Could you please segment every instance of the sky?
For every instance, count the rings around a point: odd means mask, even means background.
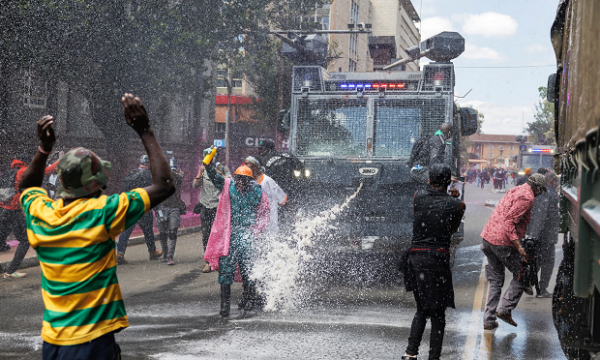
[[[556,61],[550,40],[550,28],[554,19],[559,0],[411,0],[422,20],[421,25],[422,40],[444,31],[457,31],[466,39],[465,51],[461,56],[454,60],[456,76],[455,95],[462,96],[472,89],[465,99],[456,99],[461,106],[472,106],[484,114],[485,118],[482,129],[485,134],[523,134],[527,123],[534,120],[535,105],[539,99],[538,87],[546,85],[548,76],[556,70]],[[422,59],[421,65],[427,63],[428,59]]]

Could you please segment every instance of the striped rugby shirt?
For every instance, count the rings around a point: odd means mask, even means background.
[[[21,196],[21,204],[27,220],[27,234],[32,247],[36,249],[42,271],[41,285],[45,309],[42,332],[42,337],[45,342],[56,345],[75,345],[87,342],[113,331],[128,327],[128,321],[123,300],[116,273],[115,237],[125,229],[131,226],[150,209],[150,201],[145,189],[135,189],[130,192],[96,198],[88,198],[76,200],[65,206],[62,199],[55,201],[48,197],[46,191],[40,188],[28,188]]]

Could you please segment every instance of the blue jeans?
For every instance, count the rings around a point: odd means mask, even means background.
[[[129,239],[136,225],[138,223],[143,232],[148,250],[151,254],[156,251],[155,240],[153,229],[153,221],[154,219],[152,210],[145,215],[135,224],[121,233],[119,240],[116,246],[118,254],[125,254]]]
[[[121,360],[121,353],[119,345],[116,342],[113,333],[109,333],[88,342],[82,344],[69,346],[62,346],[50,344],[46,342],[43,343],[43,360]]]

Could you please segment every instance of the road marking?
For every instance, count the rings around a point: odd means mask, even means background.
[[[483,331],[482,338],[480,342],[479,353],[477,359],[480,360],[487,360],[491,359],[491,353],[492,347],[495,331]],[[489,281],[486,287],[486,291],[484,299],[488,298],[490,286]]]
[[[481,320],[482,316],[482,312],[481,312],[485,289],[486,282],[485,271],[486,260],[484,259],[481,270],[480,275],[473,302],[473,308],[469,328],[469,334],[465,343],[463,354],[461,358],[463,360],[470,360],[474,359],[478,339],[480,330],[483,328],[483,324]]]

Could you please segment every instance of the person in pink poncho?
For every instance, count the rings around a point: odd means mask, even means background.
[[[253,241],[256,235],[264,230],[269,221],[269,205],[268,200],[261,188],[253,179],[251,169],[244,165],[236,170],[233,179],[224,178],[215,169],[213,165],[209,163],[206,167],[207,174],[217,189],[222,190],[214,223],[212,228],[204,258],[211,266],[215,270],[219,271],[218,281],[221,286],[221,308],[220,315],[225,318],[230,315],[231,291],[237,264],[239,268],[245,289],[254,288],[253,282],[249,279],[253,258]],[[253,304],[253,301],[246,301],[247,304]],[[245,296],[251,295],[245,291]]]

